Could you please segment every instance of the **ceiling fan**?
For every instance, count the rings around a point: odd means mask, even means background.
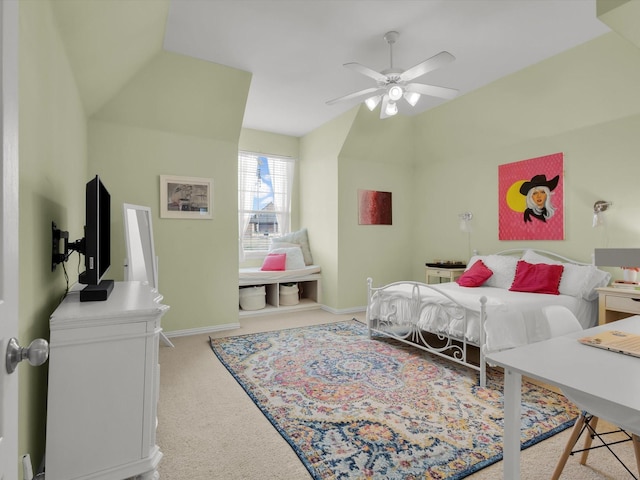
[[[379,72],[355,62],[343,64],[348,68],[372,78],[377,82],[377,86],[358,91],[326,102],[329,105],[345,101],[364,98],[368,108],[372,111],[382,102],[380,116],[382,120],[398,113],[397,101],[404,98],[411,106],[415,106],[422,95],[448,99],[452,99],[458,94],[458,90],[450,88],[420,83],[408,83],[427,73],[443,66],[455,60],[454,56],[445,51],[441,52],[430,58],[404,71],[393,67],[393,45],[399,37],[399,33],[395,31],[385,33],[384,38],[390,46],[390,68]]]

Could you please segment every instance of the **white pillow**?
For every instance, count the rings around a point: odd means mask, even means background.
[[[599,296],[595,289],[607,285],[611,275],[592,265],[578,265],[570,263],[565,263],[555,260],[549,258],[531,250],[526,250],[523,255],[522,259],[530,263],[560,264],[564,266],[564,270],[559,287],[559,293],[585,299],[590,301],[594,300]]]
[[[301,247],[297,245],[293,247],[279,248],[270,249],[270,253],[282,253],[286,254],[286,259],[285,270],[297,270],[305,268],[305,263]]]
[[[529,263],[536,264],[542,263],[551,264],[561,264],[562,262],[552,259],[543,255],[539,254],[532,250],[528,249],[524,251],[521,259]]]
[[[313,265],[313,260],[309,243],[307,229],[303,227],[301,230],[278,237],[272,239],[272,248],[280,248],[284,242],[288,244],[293,243],[299,245],[302,250],[305,265]]]
[[[271,251],[275,248],[287,248],[294,247],[301,248],[299,244],[283,242],[273,243],[273,241],[270,247],[270,251]]]
[[[514,279],[518,259],[514,257],[503,255],[487,255],[485,256],[473,256],[468,263],[467,269],[471,267],[478,260],[482,260],[487,267],[494,273],[483,285],[484,286],[494,287],[506,289],[510,288]]]
[[[589,266],[591,270],[591,273],[587,280],[586,285],[582,293],[582,297],[586,300],[591,301],[598,299],[598,292],[594,289],[598,288],[605,287],[609,284],[611,277],[611,273],[601,270],[594,266]]]

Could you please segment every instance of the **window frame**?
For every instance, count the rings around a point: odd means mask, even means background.
[[[279,227],[278,232],[265,235],[270,240],[291,232],[291,220],[292,214],[291,209],[293,184],[297,160],[291,157],[255,152],[244,150],[238,150],[238,229],[239,253],[240,261],[255,258],[263,258],[269,250],[269,245],[264,245],[264,248],[245,248],[246,229],[251,225],[251,217],[264,211],[255,207],[261,185],[260,170],[258,165],[245,166],[247,162],[262,159],[267,161],[270,176],[269,185],[273,194],[273,215],[277,218],[276,222]],[[248,187],[251,183],[257,184],[255,189]]]

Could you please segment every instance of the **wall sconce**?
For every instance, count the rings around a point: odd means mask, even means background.
[[[608,210],[614,203],[610,202],[599,200],[594,203],[593,212],[593,220],[592,227],[596,227],[604,225],[604,218],[602,213]]]
[[[473,214],[470,212],[463,212],[465,213],[461,213],[458,215],[459,221],[459,227],[462,232],[470,233],[472,231],[472,227],[470,222],[473,218]]]

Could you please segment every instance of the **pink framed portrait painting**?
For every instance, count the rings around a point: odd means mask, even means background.
[[[563,152],[520,161],[498,166],[499,188],[499,240],[564,240],[564,193],[563,170]]]

